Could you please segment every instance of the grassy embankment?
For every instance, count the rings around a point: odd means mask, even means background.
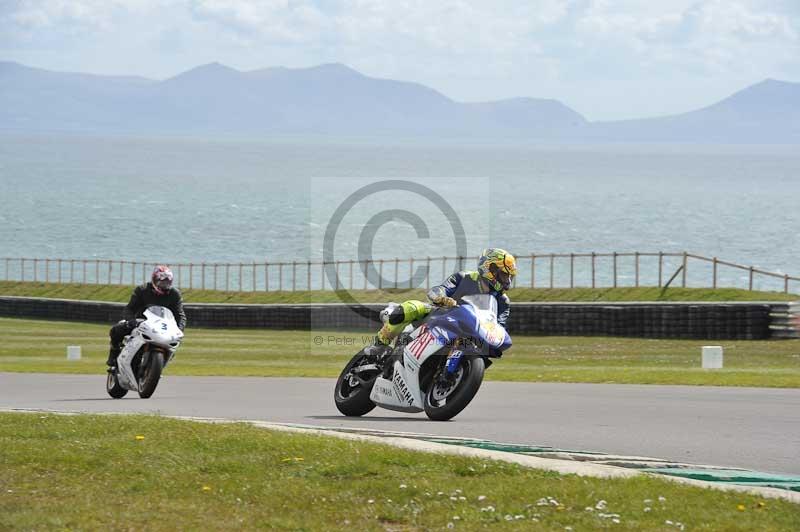
[[[407,451],[376,444],[262,430],[245,425],[214,425],[145,416],[65,416],[15,413],[0,415],[0,530],[182,530],[249,529],[356,530],[479,529],[515,530],[531,526],[551,530],[589,530],[611,528],[662,530],[797,530],[800,526],[800,511],[795,503],[687,486],[652,477],[625,479],[594,479],[535,470],[501,462]]]
[[[730,288],[711,289],[670,287],[661,295],[661,289],[652,287],[599,288],[547,289],[514,288],[508,293],[515,302],[556,301],[731,301],[789,301],[800,300],[800,295],[775,292],[761,292]],[[131,286],[66,284],[0,281],[0,295],[125,302],[130,298]],[[342,295],[334,291],[230,292],[208,290],[182,290],[186,302],[207,303],[232,303],[257,304],[280,303],[333,303],[342,301]],[[348,292],[357,300],[365,303],[376,302],[401,301],[407,299],[425,299],[424,290],[354,290]]]
[[[788,387],[800,387],[800,340],[750,341],[714,341],[725,348],[725,368],[720,370],[704,370],[700,368],[700,347],[707,342],[694,340],[664,340],[594,337],[531,337],[517,336],[513,348],[487,371],[486,379],[510,381],[624,383]],[[298,331],[200,329],[190,328],[174,362],[165,371],[170,375],[288,376],[335,377],[352,354],[371,338],[367,334]],[[103,373],[108,345],[108,326],[91,324],[0,318],[0,371],[24,372]],[[82,345],[84,358],[80,361],[66,361],[66,345]]]

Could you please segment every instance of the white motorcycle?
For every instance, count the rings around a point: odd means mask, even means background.
[[[145,319],[140,321],[138,325],[123,341],[124,346],[117,360],[116,370],[108,372],[106,387],[108,394],[114,398],[122,398],[130,391],[138,391],[140,398],[149,398],[154,393],[163,369],[172,359],[184,336],[177,324],[173,314],[168,308],[159,306],[150,306],[144,312]]]
[[[460,305],[451,309],[438,309],[431,313],[419,327],[408,326],[398,338],[389,354],[376,359],[362,351],[355,355],[340,374],[335,387],[334,398],[337,409],[346,416],[362,416],[378,406],[391,410],[406,412],[425,412],[432,420],[449,420],[463,410],[476,395],[481,385],[485,368],[491,364],[491,358],[499,357],[512,343],[506,329],[497,322],[497,301],[492,295],[484,294],[463,297]]]

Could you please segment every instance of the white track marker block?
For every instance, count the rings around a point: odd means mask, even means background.
[[[719,369],[723,368],[723,350],[722,346],[702,346],[702,369]]]
[[[67,360],[81,360],[81,346],[67,346]]]

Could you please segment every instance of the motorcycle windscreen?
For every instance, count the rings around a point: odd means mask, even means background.
[[[144,313],[145,317],[149,319],[153,319],[158,318],[158,319],[169,320],[175,321],[174,316],[170,309],[162,306],[151,306],[146,309]]]
[[[471,306],[475,311],[476,316],[482,320],[488,320],[497,321],[498,311],[498,307],[496,298],[489,294],[473,294],[461,298],[462,302]]]

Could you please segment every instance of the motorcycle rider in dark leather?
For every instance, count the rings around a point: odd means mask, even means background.
[[[111,370],[116,367],[116,361],[122,349],[122,340],[138,326],[139,320],[143,318],[145,310],[151,306],[160,306],[168,308],[173,314],[181,331],[185,330],[186,322],[186,316],[183,308],[182,297],[179,290],[172,286],[173,274],[167,266],[157,266],[152,273],[151,281],[135,288],[128,303],[123,311],[123,319],[110,329],[110,346],[107,364]]]

